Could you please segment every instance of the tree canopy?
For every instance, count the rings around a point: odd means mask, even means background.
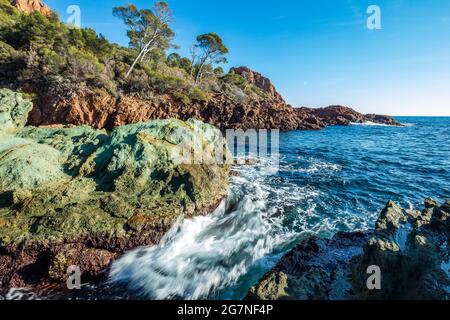
[[[229,52],[228,48],[224,45],[223,41],[220,36],[215,33],[206,33],[198,36],[195,43],[193,50],[193,62],[198,65],[197,72],[195,78],[197,83],[202,79],[204,72],[206,66],[211,65],[223,63],[228,62],[225,55]]]
[[[166,2],[156,2],[152,10],[146,9],[139,10],[135,5],[131,4],[127,6],[122,6],[113,8],[113,14],[124,21],[128,28],[127,33],[130,40],[130,47],[137,49],[139,53],[136,58],[127,75],[128,76],[138,62],[142,62],[146,58],[147,54],[153,50],[158,50],[165,51],[171,46],[171,42],[175,34],[169,26],[172,21],[172,12]]]

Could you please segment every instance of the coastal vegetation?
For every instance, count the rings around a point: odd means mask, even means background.
[[[9,0],[0,0],[0,64],[1,85],[25,91],[34,91],[38,88],[52,87],[54,91],[74,90],[85,87],[103,91],[113,95],[134,93],[141,97],[146,98],[156,95],[167,94],[184,103],[206,100],[215,93],[227,90],[228,94],[241,92],[242,86],[229,81],[219,64],[225,62],[228,50],[219,35],[212,33],[199,35],[192,47],[192,58],[181,57],[174,49],[173,38],[175,34],[169,25],[173,18],[171,10],[166,2],[157,2],[152,9],[138,9],[134,4],[113,8],[113,14],[126,24],[130,47],[124,47],[111,43],[102,35],[89,28],[80,29],[62,23],[55,11],[47,16],[35,11],[30,14],[21,12],[11,4]],[[263,96],[262,92],[250,84],[245,85],[251,89],[242,91],[243,95]]]
[[[276,185],[269,188],[254,175],[249,176],[258,187],[239,190],[246,198],[239,198],[230,187],[230,176],[249,184],[239,167],[231,168],[229,164],[235,163],[220,129],[274,129],[289,130],[320,129],[326,126],[368,122],[396,126],[401,124],[389,116],[365,115],[339,105],[318,109],[294,108],[285,102],[268,78],[246,67],[232,68],[226,73],[223,68],[229,53],[227,42],[214,32],[197,35],[191,47],[191,58],[178,54],[172,28],[173,14],[167,2],[156,2],[152,9],[139,8],[132,4],[113,8],[111,13],[125,24],[129,41],[127,48],[113,43],[90,28],[79,29],[63,23],[54,11],[20,11],[11,0],[0,0],[0,297],[11,288],[52,289],[65,290],[68,268],[75,265],[81,268],[84,281],[103,281],[112,262],[130,250],[140,247],[164,245],[163,237],[183,229],[181,222],[202,221],[200,215],[222,216],[211,224],[210,235],[200,226],[198,238],[190,238],[194,244],[206,241],[210,251],[194,246],[193,253],[207,253],[198,259],[181,258],[204,277],[189,279],[196,283],[206,278],[211,261],[224,268],[230,286],[252,264],[274,248],[271,238],[258,239],[257,227],[269,212],[270,220],[294,214],[302,218],[303,211],[295,209],[296,201],[279,197],[273,203],[286,203],[287,207],[265,202],[278,191],[303,197],[309,190]],[[309,237],[290,252],[249,291],[247,299],[368,299],[401,298],[448,299],[448,277],[441,270],[448,262],[450,201],[441,204],[427,198],[424,211],[404,210],[391,200],[381,213],[374,231],[338,233],[333,239]],[[383,294],[365,291],[367,265],[379,265],[388,270]],[[324,187],[324,194],[341,182],[323,183],[307,173],[335,165],[325,163],[305,169],[296,164],[286,170],[296,179],[301,175]],[[180,162],[180,147],[204,151],[202,162],[188,163]],[[353,183],[364,189],[365,180],[346,177],[342,185],[349,189]],[[213,282],[206,292],[221,289],[221,277],[212,276]],[[336,153],[336,147],[326,138],[325,153]],[[366,152],[363,145],[349,146],[346,141],[345,148]],[[254,218],[255,223],[237,219],[239,214]],[[293,144],[293,158],[304,152]],[[231,246],[223,246],[220,236],[229,238]],[[355,159],[340,162],[339,167],[350,166]],[[254,234],[247,237],[240,236],[239,228]],[[211,145],[219,148],[222,162],[217,162],[217,149],[210,149]],[[317,224],[332,224],[314,216]],[[321,208],[335,214],[335,201],[332,207]],[[165,269],[155,268],[158,275],[164,277]],[[261,165],[262,161],[256,159],[247,165]],[[289,180],[284,171],[278,180]],[[209,243],[218,240],[218,251]],[[258,255],[252,255],[251,246],[259,250]],[[266,246],[271,250],[261,251],[259,246]],[[196,297],[208,297],[202,291]],[[136,250],[135,256],[146,257]],[[182,237],[182,253],[186,250]],[[163,297],[179,297],[171,293]],[[222,232],[228,226],[230,233]]]

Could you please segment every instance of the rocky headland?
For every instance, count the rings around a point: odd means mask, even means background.
[[[138,65],[129,78],[125,75],[136,54],[134,48],[125,48],[111,43],[91,29],[72,29],[61,23],[59,17],[39,0],[0,0],[0,87],[28,93],[34,104],[27,123],[34,126],[75,125],[87,125],[96,129],[111,130],[116,127],[153,120],[170,119],[188,120],[197,119],[221,129],[279,129],[284,131],[295,130],[317,130],[332,125],[348,125],[352,123],[372,122],[391,125],[401,125],[390,116],[364,115],[344,106],[332,106],[324,108],[294,108],[286,102],[269,79],[247,67],[231,68],[227,74],[220,67],[209,71],[209,76],[198,84],[192,75],[197,69],[187,58],[166,58]]]
[[[332,239],[311,238],[301,243],[281,259],[274,269],[265,275],[249,292],[246,299],[273,300],[349,300],[353,299],[364,300],[448,300],[450,296],[450,200],[442,205],[431,199],[426,199],[424,211],[404,210],[391,200],[382,211],[377,222],[374,230],[365,232],[339,233]],[[372,271],[368,268],[374,265],[380,269],[381,289],[369,290],[367,283]]]
[[[49,15],[51,12],[50,8],[42,3],[40,0],[13,0],[13,5],[19,9],[20,10],[27,13],[38,12],[44,15]]]
[[[82,271],[84,279],[94,277],[107,267],[114,258],[133,247],[158,244],[161,238],[179,218],[211,213],[228,193],[228,151],[226,142],[218,129],[198,121],[161,120],[115,128],[111,133],[85,126],[62,129],[26,127],[27,116],[33,105],[19,94],[6,89],[0,89],[0,288],[41,286],[54,283],[62,283],[69,265],[78,265]],[[193,164],[179,160],[181,152],[179,145],[189,148],[205,147],[203,156],[206,164]],[[211,145],[223,148],[224,165],[220,165],[208,160],[216,156]]]
[[[145,99],[136,94],[128,94],[124,93],[114,96],[106,92],[95,91],[87,89],[56,92],[46,89],[38,91],[34,109],[30,112],[29,125],[44,126],[59,124],[87,125],[100,129],[105,128],[110,130],[118,126],[152,120],[174,118],[184,120],[193,118],[203,121],[223,130],[228,129],[278,129],[283,131],[300,130],[319,130],[329,126],[340,125],[345,126],[354,123],[372,122],[382,124],[397,126],[402,125],[390,116],[380,115],[364,115],[348,107],[340,106],[331,106],[324,108],[295,108],[287,104],[270,81],[260,74],[245,67],[230,69],[233,73],[243,77],[250,84],[254,85],[266,95],[262,97],[245,97],[241,100],[230,97],[222,91],[212,92],[206,101],[192,101],[188,104],[182,103],[169,94],[159,95],[149,99]]]

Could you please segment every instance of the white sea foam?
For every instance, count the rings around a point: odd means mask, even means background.
[[[365,121],[367,122],[359,123],[350,123],[350,125],[355,126],[370,126],[387,127],[397,127],[397,126],[385,124],[372,122],[373,121]],[[415,124],[407,123],[402,123],[401,126],[408,127],[415,126]]]
[[[299,171],[304,172],[309,174],[313,173],[328,172],[334,172],[339,171],[343,168],[337,164],[333,164],[319,161],[313,161],[315,162],[311,163],[309,167],[303,169],[299,169]]]
[[[128,253],[113,264],[110,273],[110,280],[114,283],[126,283],[130,289],[147,298],[160,299],[180,298],[191,299],[204,298],[235,283],[249,268],[276,248],[293,240],[298,234],[283,226],[283,211],[287,205],[295,206],[299,202],[315,197],[318,192],[291,184],[277,187],[268,183],[271,178],[261,173],[271,170],[266,167],[271,164],[260,162],[256,165],[236,168],[242,174],[233,178],[233,186],[229,196],[213,214],[207,217],[198,217],[187,220],[180,220],[164,238],[159,246],[138,249]]]
[[[350,125],[355,126],[376,126],[389,127],[393,125],[389,125],[380,123],[370,122],[372,121],[365,121],[367,122],[359,123],[350,123]]]
[[[39,298],[37,294],[28,289],[24,288],[11,288],[6,294],[4,297],[0,296],[0,300],[39,300]]]

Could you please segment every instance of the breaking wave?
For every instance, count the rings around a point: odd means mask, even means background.
[[[297,243],[300,238],[312,234],[332,232],[336,229],[338,224],[346,224],[353,228],[351,219],[347,221],[337,216],[331,217],[320,216],[316,209],[321,192],[316,188],[307,185],[303,186],[273,173],[293,170],[287,162],[274,163],[266,159],[259,159],[256,165],[235,167],[237,174],[232,177],[232,186],[228,197],[215,212],[208,216],[178,221],[158,246],[142,248],[131,251],[113,263],[109,275],[110,283],[117,285],[125,285],[134,296],[151,299],[196,299],[219,298],[240,299],[245,295],[249,286],[253,283],[275,264],[280,255]],[[318,161],[303,169],[309,173],[320,171],[338,171],[340,166]]]
[[[224,289],[237,283],[240,278],[247,273],[250,268],[280,247],[288,245],[295,241],[305,228],[299,227],[300,232],[294,230],[285,223],[285,209],[290,206],[294,207],[298,202],[311,200],[319,194],[316,190],[305,188],[289,183],[276,186],[266,183],[273,178],[268,174],[274,170],[270,163],[260,162],[256,165],[237,168],[239,175],[233,177],[231,194],[212,215],[179,221],[163,239],[160,245],[131,251],[113,264],[109,276],[112,283],[125,284],[137,295],[153,299],[196,299],[212,297],[220,293]],[[305,224],[299,219],[297,225]],[[315,209],[311,201],[311,212]]]

